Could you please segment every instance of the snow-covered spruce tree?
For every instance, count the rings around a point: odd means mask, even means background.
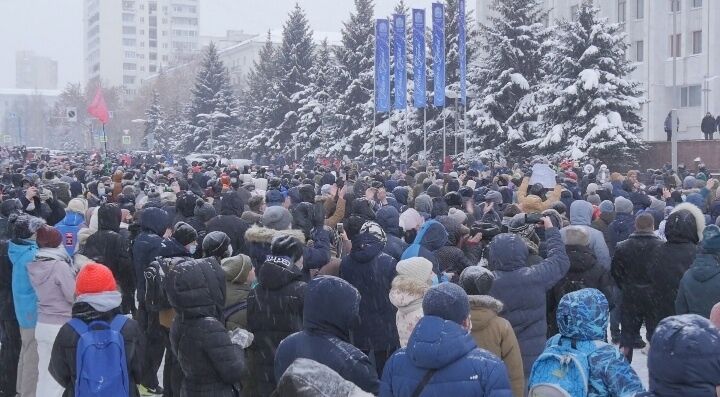
[[[490,18],[490,25],[481,25],[480,34],[482,46],[482,56],[470,66],[472,77],[480,89],[478,97],[471,101],[468,114],[471,118],[476,134],[474,138],[481,148],[495,150],[511,158],[522,156],[527,152],[518,145],[528,139],[529,131],[537,117],[532,106],[533,93],[537,90],[544,77],[543,60],[549,47],[546,43],[552,31],[542,24],[548,13],[543,7],[542,0],[494,0],[491,7],[496,16]]]
[[[628,46],[625,35],[620,26],[598,17],[598,9],[586,1],[580,7],[577,22],[561,21],[552,42],[552,49],[546,58],[547,65],[553,68],[541,90],[542,104],[538,107],[540,119],[535,139],[522,145],[537,152],[555,156],[580,160],[591,158],[614,164],[631,164],[635,162],[637,152],[645,147],[637,135],[642,127],[642,118],[638,115],[642,94],[638,82],[626,79],[634,68],[625,55]]]
[[[187,121],[192,133],[186,136],[183,146],[185,152],[212,152],[224,155],[230,155],[235,149],[237,142],[239,126],[239,103],[230,86],[227,72],[219,57],[215,46],[212,42],[207,48],[200,70],[197,75],[194,87],[191,92],[193,96],[187,110]]]
[[[345,22],[341,31],[342,35],[342,45],[336,51],[336,56],[339,66],[339,71],[335,90],[339,93],[335,110],[335,116],[338,121],[338,135],[331,140],[332,146],[328,147],[328,152],[334,154],[345,154],[356,155],[362,153],[368,154],[372,152],[371,126],[373,119],[373,103],[374,31],[374,5],[372,0],[354,0],[355,8],[351,13],[349,20]]]
[[[153,90],[152,99],[150,106],[145,113],[146,118],[145,121],[145,127],[141,146],[143,149],[147,149],[151,147],[154,140],[157,144],[158,137],[163,137],[166,135],[163,131],[166,126],[165,115],[160,103],[160,97],[157,91]],[[161,147],[157,146],[155,147],[159,149]]]
[[[276,132],[276,127],[281,124],[283,114],[278,103],[278,52],[272,40],[271,34],[268,30],[265,43],[247,78],[247,86],[242,95],[242,109],[243,141],[247,143],[248,150],[266,154],[267,150],[264,145],[268,137],[274,136]]]
[[[299,158],[308,154],[317,155],[324,155],[322,145],[331,140],[336,129],[332,114],[333,99],[337,96],[332,89],[337,70],[327,39],[324,39],[316,50],[314,65],[308,73],[311,81],[304,90],[296,94],[297,102],[300,106],[297,112],[297,131],[293,137],[293,146],[298,144],[298,152]]]
[[[282,43],[278,53],[278,72],[280,77],[277,81],[278,91],[277,112],[283,114],[282,123],[277,128],[273,135],[266,136],[267,140],[264,144],[266,148],[274,152],[290,153],[298,141],[297,139],[299,118],[298,111],[311,93],[311,79],[310,72],[313,66],[314,52],[313,34],[304,11],[297,3],[295,8],[290,12],[283,28]]]
[[[164,121],[163,128],[156,132],[155,139],[156,149],[162,152],[179,153],[183,152],[182,143],[187,140],[189,135],[192,135],[192,131],[185,118],[185,106],[177,99],[171,102],[169,108],[164,114]]]

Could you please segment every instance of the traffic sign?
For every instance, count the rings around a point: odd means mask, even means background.
[[[130,145],[131,143],[131,136],[127,135],[124,135],[122,138],[122,144],[125,145]]]

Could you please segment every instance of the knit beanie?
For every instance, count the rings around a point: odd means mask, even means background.
[[[435,198],[442,197],[442,191],[441,187],[435,184],[431,184],[427,189],[427,195],[431,197],[431,198]]]
[[[434,267],[430,261],[422,257],[414,257],[399,261],[396,266],[396,270],[399,276],[404,276],[418,281],[422,283],[429,281]]]
[[[88,206],[87,200],[80,198],[72,198],[68,204],[67,211],[84,215],[87,210]]]
[[[21,239],[29,239],[41,228],[45,225],[45,221],[41,218],[34,217],[27,214],[18,215],[12,214],[9,219],[9,223],[12,225],[12,229],[15,237]]]
[[[590,237],[588,232],[584,228],[576,226],[570,226],[564,229],[565,233],[565,244],[569,245],[588,246],[590,241]]]
[[[599,207],[602,214],[603,213],[611,213],[615,211],[615,209],[614,205],[611,201],[607,200],[601,202]]]
[[[469,266],[460,274],[459,284],[468,295],[487,295],[492,287],[495,277],[493,273],[485,267],[479,266]]]
[[[413,208],[407,208],[404,212],[400,214],[399,221],[399,226],[405,231],[416,229],[420,229],[425,220],[421,214]]]
[[[653,197],[651,197],[651,203],[650,208],[655,211],[661,214],[664,214],[666,203]]]
[[[720,227],[713,225],[708,225],[703,232],[703,236],[702,245],[704,251],[709,252],[720,252]]]
[[[216,211],[214,207],[210,204],[201,199],[197,199],[194,211],[194,215],[199,218],[203,222],[207,222],[211,219],[216,216]]]
[[[456,208],[450,208],[449,210],[448,217],[455,220],[456,221],[461,224],[464,224],[467,219],[467,215],[463,211]]]
[[[594,183],[590,183],[587,185],[586,192],[588,195],[596,193],[599,188],[598,184]]]
[[[55,248],[59,247],[62,243],[62,236],[60,232],[55,228],[47,225],[45,225],[37,230],[36,241],[39,248]]]
[[[360,229],[359,234],[367,234],[371,236],[383,244],[387,244],[387,238],[385,233],[381,226],[375,222],[369,221],[364,223]]]
[[[110,269],[101,264],[93,263],[87,263],[79,272],[76,279],[76,287],[75,292],[77,296],[85,294],[108,292],[117,290],[116,282]]]
[[[174,226],[174,231],[172,237],[179,242],[183,246],[187,245],[197,240],[198,236],[197,231],[190,225],[184,222],[179,222]]]
[[[247,280],[249,274],[253,267],[250,257],[242,254],[239,255],[222,259],[221,266],[225,273],[226,277],[226,281],[238,284],[244,284]]]
[[[628,214],[632,213],[633,209],[633,205],[631,201],[621,196],[615,199],[615,204],[614,202],[615,210],[618,213],[628,213]]]
[[[225,257],[231,242],[228,236],[223,232],[217,231],[213,231],[206,235],[202,242],[202,248],[203,252],[206,257],[213,256],[221,257]]]
[[[422,306],[424,315],[429,316],[434,316],[461,324],[467,319],[470,312],[469,301],[468,297],[464,290],[459,286],[453,283],[441,283],[430,288],[427,292],[423,299]]]
[[[589,203],[595,206],[599,206],[600,205],[602,200],[601,199],[599,195],[595,194],[589,194],[586,199]]]
[[[263,214],[262,219],[263,226],[270,229],[277,230],[285,230],[289,229],[292,222],[292,217],[289,211],[285,208],[281,206],[272,206],[265,209]]]

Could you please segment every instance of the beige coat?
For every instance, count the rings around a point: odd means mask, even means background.
[[[471,334],[479,347],[487,350],[503,360],[507,368],[514,397],[523,397],[525,392],[525,379],[521,354],[517,339],[512,327],[508,321],[497,315],[503,308],[501,301],[489,296],[475,296],[469,296],[471,311],[471,319],[472,325]]]
[[[406,347],[409,339],[418,321],[423,317],[422,302],[424,296],[430,285],[427,283],[421,283],[415,279],[404,276],[396,276],[393,281],[389,296],[391,302],[397,309],[396,320],[399,338],[401,347]]]

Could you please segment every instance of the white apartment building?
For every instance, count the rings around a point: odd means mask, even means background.
[[[198,0],[84,0],[84,30],[85,74],[86,80],[99,78],[104,84],[123,87],[127,95],[135,95],[145,77],[155,74],[161,69],[199,50]]]
[[[701,119],[708,110],[716,117],[720,111],[720,52],[717,48],[720,41],[717,24],[710,21],[720,21],[720,0],[594,0],[595,5],[601,10],[601,15],[613,22],[621,23],[627,33],[630,47],[626,56],[635,63],[636,69],[630,77],[642,83],[646,101],[640,112],[645,121],[642,137],[646,140],[655,141],[665,140],[664,120],[670,110],[677,106],[680,122],[679,140],[703,139],[700,130]],[[543,0],[549,10],[551,23],[559,19],[570,19],[577,11],[581,0]],[[477,20],[485,24],[491,11],[489,7],[493,0],[477,0]],[[678,89],[674,88],[674,74]]]

